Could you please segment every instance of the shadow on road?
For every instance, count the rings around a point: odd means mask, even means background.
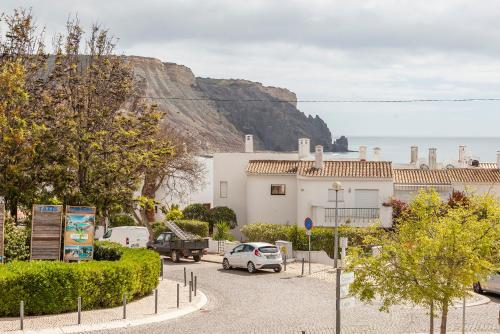
[[[218,268],[217,271],[224,274],[229,274],[241,276],[258,276],[275,274],[277,274],[272,271],[258,270],[257,271],[253,273],[249,273],[246,269],[241,268],[237,268],[226,270],[222,268]]]

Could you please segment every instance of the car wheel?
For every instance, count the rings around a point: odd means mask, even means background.
[[[473,284],[473,288],[474,292],[481,294],[483,293],[483,290],[479,282],[477,282]]]
[[[250,273],[254,273],[256,271],[255,264],[254,266],[253,262],[248,262],[247,267],[248,272]]]
[[[275,270],[273,271],[277,273],[281,272],[282,268],[280,265],[279,267],[277,267],[272,270]]]
[[[171,256],[173,261],[177,263],[180,262],[180,257],[177,251],[172,251],[172,252]]]
[[[201,256],[199,255],[193,255],[193,258],[195,262],[199,262],[201,260]]]
[[[224,270],[228,270],[232,268],[231,267],[227,258],[224,258],[222,265]]]

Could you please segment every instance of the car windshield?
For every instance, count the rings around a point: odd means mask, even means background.
[[[112,231],[111,229],[107,231],[103,236],[103,238],[104,238],[106,239],[111,237]]]
[[[259,251],[263,253],[276,253],[278,252],[278,248],[274,246],[264,246],[259,248]]]

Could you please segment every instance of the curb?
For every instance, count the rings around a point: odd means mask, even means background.
[[[42,334],[57,333],[77,333],[116,329],[133,327],[148,324],[156,323],[178,318],[197,311],[207,304],[208,299],[204,293],[198,290],[198,295],[201,297],[199,301],[192,305],[176,310],[157,315],[155,315],[139,319],[129,320],[118,320],[92,325],[73,325],[40,330],[25,330],[23,331],[19,330],[8,332],[11,333],[22,333],[33,334],[38,333]]]
[[[202,257],[201,261],[203,262],[207,262],[212,263],[222,264],[222,260],[220,261],[208,259],[206,259]]]

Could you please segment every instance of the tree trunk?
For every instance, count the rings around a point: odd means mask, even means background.
[[[429,322],[430,320],[429,327],[429,333],[432,334],[434,333],[434,302],[435,301],[431,300],[430,305],[430,317]]]
[[[446,334],[447,321],[448,311],[448,301],[444,301],[442,307],[441,323],[440,326],[440,334]]]

